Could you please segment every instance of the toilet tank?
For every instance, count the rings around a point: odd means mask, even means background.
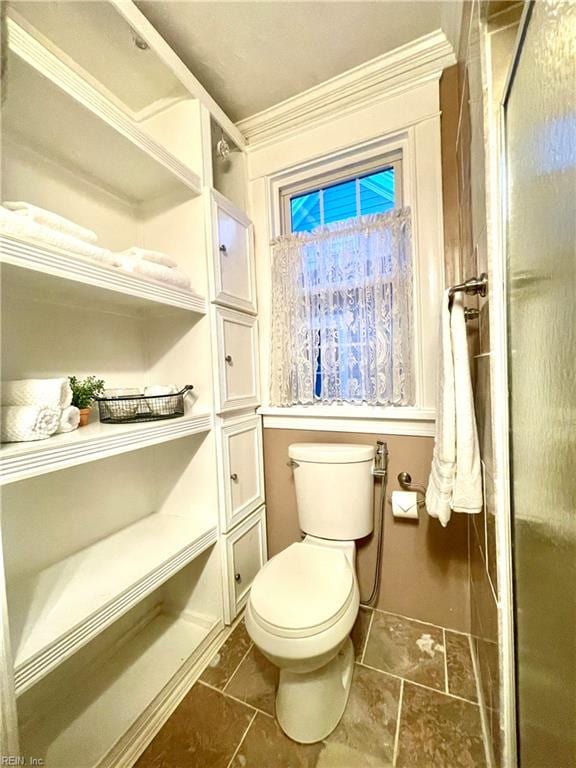
[[[289,446],[289,456],[293,467],[300,529],[305,533],[323,538],[337,540],[355,540],[369,535],[373,528],[373,480],[372,469],[376,449],[373,445],[326,443],[296,443]]]

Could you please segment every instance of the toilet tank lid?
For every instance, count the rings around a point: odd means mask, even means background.
[[[298,461],[316,463],[328,463],[335,464],[360,462],[374,459],[376,449],[374,445],[339,443],[296,443],[290,445],[288,451],[290,458]]]

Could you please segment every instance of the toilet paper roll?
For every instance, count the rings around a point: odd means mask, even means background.
[[[418,498],[416,492],[400,491],[393,491],[392,496],[392,512],[394,517],[411,518],[418,518]]]

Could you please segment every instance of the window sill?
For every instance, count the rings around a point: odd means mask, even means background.
[[[334,405],[318,405],[279,407],[263,406],[258,409],[258,413],[263,417],[263,428],[347,432],[379,434],[390,434],[420,436],[435,436],[435,410],[431,408],[335,405]]]

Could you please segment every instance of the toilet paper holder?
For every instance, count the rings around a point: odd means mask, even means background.
[[[418,506],[421,507],[425,506],[426,487],[420,484],[414,483],[413,484],[411,475],[407,472],[400,472],[397,477],[399,484],[403,490],[415,492],[423,497],[422,499],[418,499]]]

